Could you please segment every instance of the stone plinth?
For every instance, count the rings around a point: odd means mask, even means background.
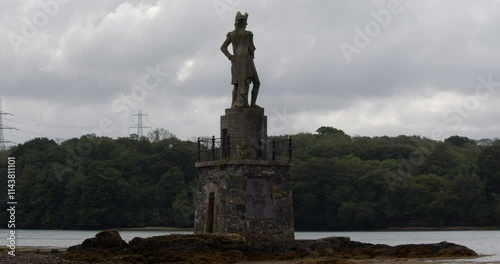
[[[294,245],[294,230],[292,196],[289,183],[288,184],[290,163],[286,162],[249,160],[219,160],[221,161],[197,162],[199,177],[195,216],[195,234],[208,233],[236,233],[244,236],[253,247],[260,247],[268,249],[286,249]]]
[[[225,115],[221,117],[221,138],[224,139],[230,136],[229,147],[227,141],[224,141],[221,149],[222,153],[221,157],[228,158],[228,154],[231,159],[254,159],[258,160],[266,158],[267,141],[267,118],[264,114],[264,108],[231,108],[225,110]]]

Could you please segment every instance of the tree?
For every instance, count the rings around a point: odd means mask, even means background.
[[[157,129],[150,130],[146,136],[149,140],[150,141],[154,143],[163,140],[172,138],[176,138],[176,136],[167,130],[162,128],[155,128]]]
[[[328,126],[322,126],[316,130],[316,132],[319,136],[326,135],[331,135],[336,134],[345,135],[344,131]]]
[[[174,212],[172,209],[172,205],[176,199],[177,195],[181,193],[186,191],[186,186],[184,180],[184,174],[176,165],[167,171],[167,173],[162,176],[156,187],[157,205],[159,209],[160,215],[165,224],[174,222]],[[177,205],[180,206],[180,204]]]
[[[488,194],[490,199],[493,199],[493,194],[500,194],[500,145],[493,145],[484,148],[478,157],[476,170],[478,175],[485,183],[485,189]]]
[[[457,171],[461,164],[465,163],[465,157],[456,151],[448,144],[440,142],[436,142],[433,146],[427,149],[428,151],[427,153],[421,152],[425,154],[417,160],[417,166],[416,166],[418,174],[434,174],[442,176],[450,175],[454,175]]]
[[[129,203],[128,194],[131,190],[129,185],[121,176],[120,172],[108,166],[103,162],[92,162],[81,179],[77,179],[81,182],[81,187],[77,211],[76,210],[77,220],[76,225],[82,228],[94,228],[104,227],[108,228],[113,227],[121,227],[126,226],[126,220],[124,216]]]
[[[448,143],[453,145],[457,147],[462,147],[466,144],[468,143],[472,143],[474,142],[470,139],[466,137],[462,137],[457,135],[454,135],[444,140],[445,143]]]
[[[340,130],[330,127],[320,127],[316,134],[304,133],[293,135],[294,165],[291,169],[290,182],[294,198],[295,226],[297,230],[312,230],[378,228],[392,226],[449,226],[453,225],[482,226],[500,225],[500,140],[484,140],[476,142],[465,137],[453,136],[442,142],[416,136],[350,137]],[[21,217],[15,226],[21,228],[69,228],[73,229],[170,225],[168,226],[191,227],[194,221],[193,210],[197,172],[195,166],[197,146],[195,141],[182,140],[161,129],[150,139],[125,137],[116,139],[88,135],[67,140],[58,144],[48,138],[36,138],[0,153],[0,166],[5,172],[7,156],[16,156],[16,195],[20,202],[16,209]],[[6,211],[0,211],[0,217],[7,217]],[[0,193],[6,194],[6,189],[0,189]]]
[[[460,173],[455,176],[451,188],[451,192],[456,195],[458,199],[457,204],[457,222],[456,224],[464,226],[471,225],[487,225],[488,223],[489,213],[488,206],[484,189],[484,183],[476,174],[472,174],[465,172],[467,173]]]
[[[174,215],[173,217],[174,225],[182,227],[192,227],[194,223],[193,221],[194,217],[194,206],[192,197],[190,197],[187,190],[183,189],[177,194],[173,203],[172,204],[172,210]]]

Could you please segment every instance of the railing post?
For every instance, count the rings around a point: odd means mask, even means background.
[[[290,135],[288,139],[289,143],[288,151],[289,161],[293,160],[292,159],[292,138]]]
[[[274,138],[273,137],[272,144],[272,160],[275,160],[276,148],[276,142]]]
[[[213,161],[215,157],[215,136],[212,136],[212,153],[211,160]]]
[[[231,156],[230,151],[231,153],[231,144],[230,135],[228,132],[227,139],[227,158],[228,160]]]
[[[201,145],[200,139],[198,136],[197,143],[197,159],[199,163],[201,161],[200,152],[200,146],[201,148],[200,144]]]

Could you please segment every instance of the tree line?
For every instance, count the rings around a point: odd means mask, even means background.
[[[354,230],[399,227],[500,226],[500,140],[475,140],[455,135],[441,142],[418,136],[376,137],[348,136],[341,130],[330,127],[321,127],[314,133],[300,133],[293,136],[293,166],[291,172],[291,186],[293,193],[296,230]],[[124,227],[162,226],[193,227],[197,172],[194,166],[197,156],[197,142],[188,140],[182,140],[162,129],[155,129],[146,138],[126,137],[116,139],[87,135],[58,143],[48,138],[35,138],[0,153],[0,166],[4,176],[7,171],[7,156],[16,157],[16,193],[18,204],[16,208],[16,227],[47,229],[96,229]],[[5,188],[0,188],[0,196],[7,198],[7,177],[2,177]],[[9,219],[5,210],[0,212],[0,218]]]

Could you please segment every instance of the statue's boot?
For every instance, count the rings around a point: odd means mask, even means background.
[[[247,100],[248,95],[246,94],[239,94],[237,99],[236,102],[236,107],[246,108],[249,107],[248,102],[248,98]]]

